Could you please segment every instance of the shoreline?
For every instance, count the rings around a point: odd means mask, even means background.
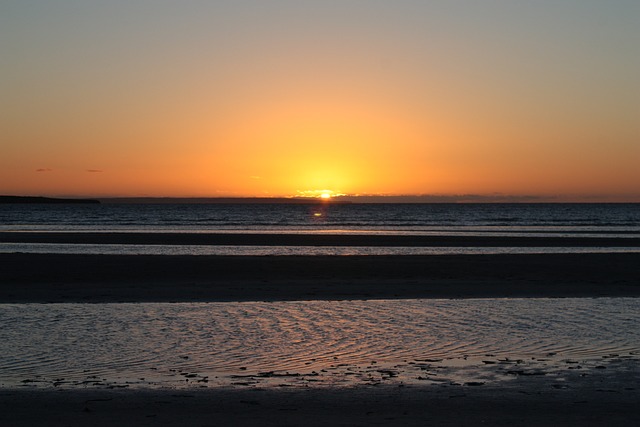
[[[93,255],[0,253],[0,269],[3,273],[0,285],[0,303],[41,303],[74,302],[78,303],[258,301],[429,298],[619,297],[640,297],[640,253],[534,254],[403,256],[282,256]]]

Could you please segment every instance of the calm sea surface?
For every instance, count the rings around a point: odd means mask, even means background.
[[[624,238],[640,236],[640,204],[281,204],[104,204],[100,205],[0,205],[0,231],[145,232],[250,233],[300,233],[426,235],[550,236],[583,237],[592,236]],[[198,246],[86,245],[8,244],[0,244],[0,252],[37,252],[159,254],[244,254],[267,255],[316,254],[320,255],[381,254],[496,253],[638,251],[640,248],[375,248],[248,247]]]

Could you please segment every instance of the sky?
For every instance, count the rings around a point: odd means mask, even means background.
[[[640,202],[640,3],[636,0],[423,0],[236,0],[230,1],[178,0],[3,0],[0,6],[0,194],[58,196],[280,197],[330,195],[504,195]]]

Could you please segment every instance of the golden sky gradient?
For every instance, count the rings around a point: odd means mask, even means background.
[[[348,195],[467,194],[496,194],[554,196],[567,199],[640,201],[640,7],[640,2],[619,0],[465,1],[248,1],[66,1],[2,2],[0,14],[0,194],[63,196],[289,196],[315,194],[321,189]]]

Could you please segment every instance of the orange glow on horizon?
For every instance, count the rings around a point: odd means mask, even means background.
[[[208,136],[223,143],[214,145],[202,159],[209,159],[214,165],[200,181],[214,186],[225,183],[224,191],[232,194],[282,196],[322,197],[323,191],[331,195],[383,192],[408,191],[397,186],[400,180],[411,182],[416,189],[426,185],[423,178],[409,170],[397,170],[399,164],[407,164],[407,154],[417,142],[416,137],[420,133],[415,124],[392,109],[378,107],[387,103],[362,100],[345,100],[337,104],[317,94],[306,102],[296,99],[242,111],[227,121],[227,125],[221,132]],[[229,163],[217,159],[235,159]],[[419,159],[413,159],[417,166]]]
[[[556,199],[640,201],[640,134],[638,124],[637,53],[636,40],[640,30],[632,19],[632,2],[577,2],[550,10],[543,5],[486,6],[480,2],[363,2],[357,6],[339,2],[285,2],[277,8],[256,0],[247,2],[195,2],[187,8],[177,2],[159,2],[151,15],[145,8],[118,2],[92,2],[70,13],[64,7],[18,2],[4,9],[3,93],[0,103],[0,194],[99,197],[311,197],[326,200],[349,195],[532,195]],[[122,32],[114,38],[113,27]],[[593,22],[603,26],[595,32]]]

